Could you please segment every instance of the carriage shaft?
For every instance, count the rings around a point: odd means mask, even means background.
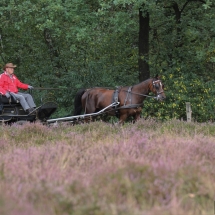
[[[86,117],[97,116],[104,113],[104,111],[108,109],[109,108],[117,106],[121,103],[119,102],[115,102],[113,103],[101,110],[95,113],[87,114],[79,115],[75,116],[65,117],[60,118],[52,119],[47,120],[48,123],[52,123],[60,121],[68,121],[72,120],[76,119],[74,120],[84,119]]]

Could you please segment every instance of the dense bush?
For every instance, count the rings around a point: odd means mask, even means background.
[[[148,99],[145,102],[143,110],[143,117],[152,116],[162,120],[169,119],[173,118],[186,120],[187,116],[186,115],[186,102],[191,102],[192,116],[194,121],[204,122],[207,121],[215,121],[215,97],[214,99],[215,91],[215,80],[207,81],[200,79],[197,75],[191,74],[182,74],[176,75],[171,73],[163,76],[163,81],[165,85],[165,93],[167,97],[165,101],[160,103],[154,100]]]

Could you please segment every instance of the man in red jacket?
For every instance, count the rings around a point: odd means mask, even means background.
[[[18,92],[18,88],[24,89],[25,90],[29,89],[33,89],[33,87],[27,84],[25,84],[19,81],[19,79],[13,74],[14,72],[14,68],[16,68],[16,65],[13,65],[13,63],[7,63],[4,67],[4,73],[0,75],[0,92],[1,94],[6,96],[9,100],[10,96],[13,96],[14,99],[19,101],[23,108],[27,113],[31,113],[34,109],[36,106],[33,99],[31,95],[27,93],[24,93]]]

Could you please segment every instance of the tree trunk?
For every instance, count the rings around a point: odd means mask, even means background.
[[[139,80],[140,82],[149,78],[150,76],[149,66],[148,62],[149,58],[149,15],[148,11],[144,17],[143,16],[142,9],[139,9],[139,57],[138,61],[139,69]]]

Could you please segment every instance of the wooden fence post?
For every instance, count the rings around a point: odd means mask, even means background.
[[[186,102],[186,110],[187,118],[187,122],[191,122],[191,116],[192,112],[190,102]]]

